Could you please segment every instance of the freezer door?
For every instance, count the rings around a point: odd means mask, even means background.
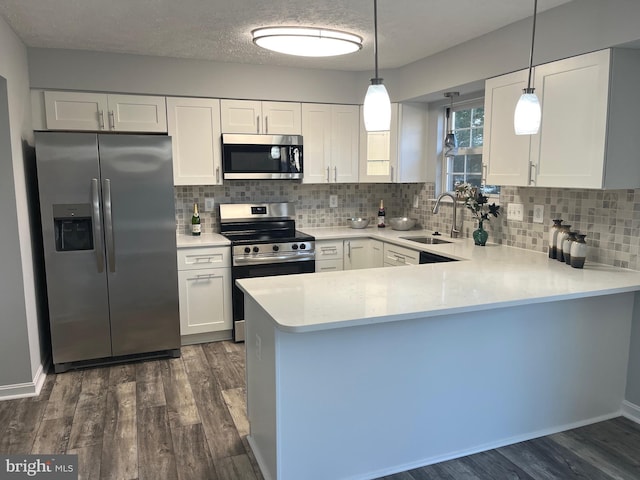
[[[103,237],[99,199],[100,189],[97,135],[81,133],[36,132],[36,156],[44,250],[53,360],[55,364],[107,357],[111,356],[111,346],[107,286],[104,259]]]
[[[114,356],[180,348],[176,245],[176,235],[171,146],[171,138],[164,136],[136,135],[99,135],[99,144],[105,226],[106,263],[111,319],[112,350]]]

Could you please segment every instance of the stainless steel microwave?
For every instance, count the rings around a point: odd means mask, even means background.
[[[223,179],[301,179],[303,175],[303,157],[302,136],[294,135],[263,135],[241,134],[222,134],[222,149]]]

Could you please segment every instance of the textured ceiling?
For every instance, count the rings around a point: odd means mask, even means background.
[[[373,0],[34,0],[0,0],[0,13],[24,42],[31,47],[78,49],[212,60],[226,62],[280,65],[358,71],[369,70],[373,62]],[[380,68],[393,68],[402,66],[532,15],[534,0],[378,0],[379,52]],[[360,52],[340,57],[310,59],[271,53],[252,44],[250,34],[251,29],[269,25],[296,25],[326,27],[345,30],[364,37],[364,47]],[[538,12],[566,3],[570,0],[539,0]]]

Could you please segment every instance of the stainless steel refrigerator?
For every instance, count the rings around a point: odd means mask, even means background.
[[[180,346],[175,223],[171,144],[170,137],[146,135],[104,135],[87,133],[36,132],[36,158],[44,249],[53,361],[56,371],[64,371],[76,363],[111,362],[113,358],[151,352],[178,356]]]

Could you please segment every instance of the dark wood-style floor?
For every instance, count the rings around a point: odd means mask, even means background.
[[[0,454],[48,453],[78,453],[80,479],[227,480],[264,480],[247,443],[248,423],[246,417],[243,344],[220,342],[182,348],[182,358],[151,361],[49,375],[39,397],[0,402]],[[622,417],[570,431],[386,477],[385,480],[409,480],[594,479],[640,480],[640,426]]]

